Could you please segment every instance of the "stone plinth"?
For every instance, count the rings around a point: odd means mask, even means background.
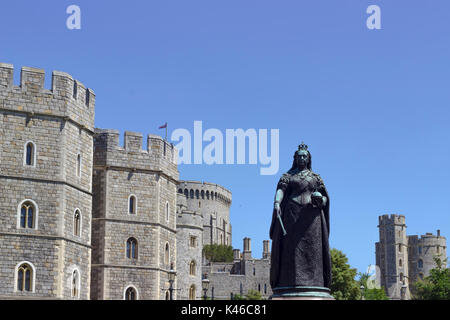
[[[321,287],[314,287],[298,286],[293,287],[281,287],[273,288],[273,295],[269,298],[272,300],[336,300],[331,296],[329,288]]]

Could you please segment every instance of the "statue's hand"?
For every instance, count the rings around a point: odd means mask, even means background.
[[[275,202],[274,205],[274,209],[278,214],[280,211],[280,206],[279,202]]]

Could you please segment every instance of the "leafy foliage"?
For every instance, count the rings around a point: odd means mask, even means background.
[[[355,279],[357,272],[355,268],[351,268],[348,263],[348,259],[345,254],[341,251],[334,248],[330,250],[331,256],[332,270],[332,274],[331,293],[336,300],[357,300],[361,297],[360,293],[360,289],[358,283]]]
[[[375,282],[374,280],[370,280],[369,275],[368,273],[359,273],[360,278],[358,282],[359,287],[363,286],[364,288],[362,292],[363,298],[366,300],[389,300],[388,296],[386,295],[385,290],[383,287],[379,288],[375,287]]]
[[[237,294],[233,295],[233,300],[262,300],[262,296],[260,292],[256,290],[249,290],[247,294],[244,296]]]
[[[412,292],[414,293],[413,298],[420,300],[450,300],[450,269],[446,268],[446,264],[438,257],[433,258],[436,264],[436,268],[430,270],[430,275],[422,281],[418,281],[413,285]]]
[[[225,245],[213,244],[209,244],[211,245],[205,245],[203,248],[203,254],[207,260],[208,259],[211,262],[232,262],[233,260],[233,250],[231,246]]]

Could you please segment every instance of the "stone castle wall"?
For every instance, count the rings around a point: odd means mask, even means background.
[[[91,215],[92,202],[91,183],[95,95],[92,91],[66,73],[53,71],[51,90],[44,89],[45,72],[39,69],[23,67],[21,71],[20,86],[14,86],[12,65],[0,63],[0,213],[0,256],[4,257],[0,271],[0,297],[57,298],[72,299],[71,284],[72,273],[76,270],[79,275],[79,292],[75,298],[88,299],[90,295]],[[31,278],[35,286],[29,291],[20,292],[17,288],[17,267],[22,262],[28,264],[33,270]],[[34,221],[32,228],[22,227],[19,222],[22,203],[32,204]],[[81,217],[81,235],[74,235],[74,210],[79,210]],[[32,146],[31,164],[26,162],[27,145]],[[81,166],[78,171],[78,160]]]

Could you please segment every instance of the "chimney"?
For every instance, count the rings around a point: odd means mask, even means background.
[[[269,242],[270,244],[269,240],[263,240],[263,259],[267,259],[270,258],[270,257]]]
[[[240,250],[238,249],[233,249],[233,256],[234,262],[239,262],[241,257]]]
[[[252,259],[251,250],[251,239],[247,237],[243,239],[244,242],[243,259],[246,260]]]

